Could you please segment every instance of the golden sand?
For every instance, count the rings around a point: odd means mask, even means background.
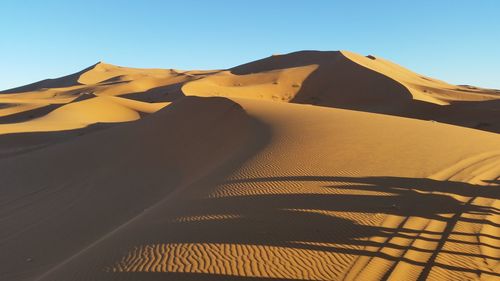
[[[500,276],[500,181],[500,93],[494,90],[454,85],[418,74],[376,56],[365,57],[347,51],[333,52],[306,51],[266,58],[227,70],[195,71],[126,68],[100,63],[66,77],[50,79],[0,93],[0,280],[390,280],[498,280]]]

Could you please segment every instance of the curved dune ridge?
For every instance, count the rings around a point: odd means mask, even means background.
[[[276,55],[225,70],[185,71],[170,69],[140,69],[115,66],[101,62],[74,74],[1,92],[0,99],[0,280],[392,280],[500,280],[500,133],[499,91],[467,86],[457,86],[417,74],[379,57],[358,55],[347,51],[331,52],[304,51],[283,55]]]

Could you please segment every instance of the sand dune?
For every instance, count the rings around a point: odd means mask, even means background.
[[[305,51],[284,55],[274,56],[239,66],[223,72],[190,82],[183,86],[184,93],[190,95],[261,98],[357,110],[430,120],[437,120],[447,123],[499,132],[498,117],[499,95],[498,91],[452,85],[414,73],[399,66],[379,58],[361,56],[348,51],[328,52]],[[268,80],[260,78],[268,76]]]
[[[75,129],[85,127],[100,122],[106,122],[110,123],[136,120],[140,118],[140,113],[154,113],[168,103],[157,103],[153,104],[140,102],[117,97],[103,97],[94,96],[83,100],[75,100],[65,105],[60,106],[44,116],[28,121],[16,123],[4,124],[0,124],[0,134],[9,134],[16,133],[58,131]]]
[[[0,101],[0,178],[0,280],[495,280],[500,278],[499,219],[500,140],[499,93],[493,90],[451,85],[410,71],[375,56],[364,57],[350,52],[315,52],[309,51],[269,57],[227,70],[193,71],[124,68],[101,63],[66,77],[48,80],[2,92]]]

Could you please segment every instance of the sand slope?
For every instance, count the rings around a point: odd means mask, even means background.
[[[141,121],[82,136],[72,140],[1,161],[2,179],[2,229],[1,233],[2,249],[2,277],[12,281],[19,277],[46,270],[137,214],[142,212],[162,197],[231,159],[238,154],[239,146],[245,146],[254,126],[251,120],[237,104],[226,100],[199,101],[195,98],[187,98],[158,113]],[[36,260],[32,263],[25,263],[31,257]]]
[[[452,85],[414,73],[395,64],[379,58],[361,56],[348,51],[328,52],[304,51],[289,54],[274,56],[246,64],[187,83],[182,88],[185,93],[190,95],[259,98],[278,100],[365,111],[429,120],[436,120],[447,123],[499,132],[498,111],[500,93],[499,91]]]
[[[497,104],[500,97],[494,90],[457,86],[422,76],[377,57],[364,57],[348,52],[306,52],[271,57],[227,70],[191,71],[124,68],[101,63],[67,77],[43,81],[4,92],[0,95],[0,221],[0,280],[495,280],[500,278],[500,217],[500,135],[472,128],[483,122],[479,129],[495,131],[500,121]]]

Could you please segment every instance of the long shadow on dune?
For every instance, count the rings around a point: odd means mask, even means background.
[[[188,273],[166,272],[150,272],[146,273],[140,272],[124,272],[119,275],[121,281],[134,281],[138,280],[157,281],[173,280],[178,281],[215,281],[213,280],[222,281],[260,281],[265,280],[274,281],[278,281],[303,280],[301,279],[272,278],[266,277],[268,278],[255,277],[241,276],[218,274],[213,273],[209,274],[203,273]],[[302,279],[305,280],[310,280],[308,279]]]
[[[45,115],[64,105],[65,104],[51,104],[38,108],[34,109],[16,113],[0,117],[0,124],[5,124],[23,122],[31,120]]]
[[[141,92],[137,92],[120,95],[121,97],[139,101],[146,102],[171,102],[179,98],[185,96],[181,90],[184,83],[177,83],[170,85],[157,87]]]
[[[411,189],[421,191],[434,192],[443,192],[457,195],[468,196],[478,196],[495,199],[497,198],[500,191],[496,186],[485,186],[473,185],[464,182],[444,181],[440,181],[426,178],[422,178],[384,177],[341,177],[319,176],[285,176],[281,177],[267,177],[247,179],[238,179],[228,181],[224,183],[235,183],[256,182],[254,183],[273,182],[302,181],[323,182],[346,182],[364,184],[368,186],[357,186],[365,190],[382,191],[396,191],[399,189]],[[487,180],[488,183],[496,183],[496,180]],[[344,187],[349,189],[349,186]]]
[[[484,233],[472,234],[454,231],[457,222],[479,223],[499,226],[487,220],[468,218],[463,218],[463,214],[478,214],[483,215],[498,214],[499,210],[494,208],[466,204],[449,195],[455,195],[471,197],[498,198],[499,186],[484,187],[460,182],[445,182],[425,179],[394,177],[369,177],[361,178],[351,177],[299,176],[297,177],[279,177],[257,178],[228,181],[222,184],[235,184],[239,185],[278,182],[285,184],[293,182],[317,182],[327,189],[336,189],[343,192],[332,194],[287,194],[247,195],[194,199],[177,202],[175,213],[179,219],[163,227],[160,236],[144,241],[144,245],[159,245],[183,243],[192,244],[222,244],[270,246],[357,256],[374,257],[396,262],[401,261],[424,268],[418,280],[426,280],[433,266],[462,273],[466,272],[480,274],[484,271],[436,262],[436,254],[441,253],[467,257],[495,259],[483,253],[478,254],[447,250],[442,247],[447,242],[487,246],[499,250],[498,246],[479,241],[477,243],[458,240],[452,235],[496,237]],[[339,213],[353,215],[357,214],[370,215],[382,214],[403,217],[414,217],[440,221],[446,224],[444,231],[440,232],[407,228],[402,224],[395,228],[383,227],[377,225],[361,224],[346,218],[338,217]],[[388,248],[402,250],[410,250],[431,255],[427,263],[419,261],[403,256],[393,256],[380,251],[369,250],[365,247]],[[433,249],[420,248],[414,245],[402,246],[391,242],[389,238],[400,238],[415,239],[418,234],[418,239],[434,242],[437,246]],[[383,192],[389,195],[360,195],[360,192]],[[385,238],[386,243],[376,242],[373,237]],[[451,215],[446,218],[443,214]],[[490,273],[496,276],[500,274]]]
[[[387,192],[392,195],[323,194],[290,194],[234,196],[208,199],[192,202],[192,207],[184,213],[185,216],[198,217],[209,214],[237,214],[241,219],[201,222],[201,224],[233,224],[239,220],[246,221],[234,229],[243,229],[242,233],[248,233],[255,229],[262,229],[255,242],[269,240],[279,244],[285,241],[307,241],[314,242],[347,243],[353,242],[352,238],[378,235],[387,230],[383,228],[353,224],[351,221],[326,215],[320,212],[336,212],[386,214],[406,217],[411,216],[435,220],[448,221],[438,214],[464,213],[485,215],[498,214],[499,210],[495,208],[472,205],[465,205],[460,201],[448,195],[423,193],[424,192],[437,192],[470,197],[498,198],[500,188],[492,186],[485,187],[459,182],[446,182],[424,179],[389,177],[357,178],[335,177],[284,177],[278,178],[249,180],[246,182],[283,181],[317,181],[348,182],[361,185],[348,185],[331,187],[347,191],[362,191]],[[292,230],[310,230],[329,233],[336,228],[343,229],[342,225],[357,230],[347,235],[332,235],[328,239],[306,232],[297,232]],[[236,239],[232,242],[239,242],[241,235],[232,235],[222,241],[218,233],[213,237],[207,236],[206,242],[228,242],[228,239]],[[490,221],[459,218],[463,221],[496,225]],[[266,218],[286,222],[279,226],[274,222],[269,225],[265,225]],[[193,225],[200,226],[200,221],[195,221]],[[191,223],[180,223],[185,226]],[[332,226],[330,230],[323,229]],[[413,231],[408,229],[409,234]]]
[[[117,126],[125,125],[131,123],[129,120],[128,122],[112,123],[96,123],[83,128],[69,130],[46,132],[35,132],[15,133],[3,135],[0,135],[0,159],[1,159],[26,153],[34,152],[36,150],[46,148],[46,147],[73,140],[95,132]]]

